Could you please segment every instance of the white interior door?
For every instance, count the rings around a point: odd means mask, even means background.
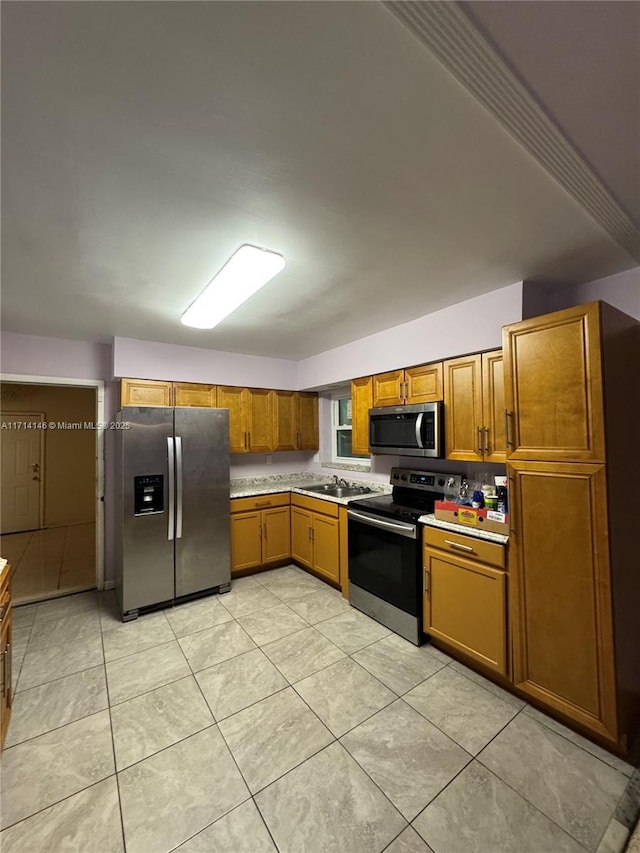
[[[28,428],[29,423],[35,424],[43,421],[43,415],[38,414],[8,413],[4,412],[1,419],[0,440],[1,459],[0,474],[1,497],[0,502],[0,530],[2,534],[37,529],[41,527],[41,512],[42,430],[36,427]],[[21,428],[14,428],[8,424],[21,423]]]

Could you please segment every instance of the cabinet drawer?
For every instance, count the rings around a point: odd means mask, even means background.
[[[459,533],[426,526],[423,532],[423,540],[425,548],[429,546],[441,549],[445,551],[500,567],[506,567],[505,546]]]
[[[339,506],[333,502],[309,497],[297,494],[291,494],[291,501],[292,505],[301,507],[311,511],[337,518],[339,514]]]
[[[258,495],[253,497],[241,498],[236,498],[231,500],[231,513],[272,508],[272,507],[285,506],[289,505],[290,501],[290,497],[289,493],[279,493],[275,494]]]

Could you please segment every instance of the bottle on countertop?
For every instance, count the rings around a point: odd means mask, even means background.
[[[485,504],[484,495],[481,490],[477,490],[473,492],[472,499],[472,507],[483,509]]]

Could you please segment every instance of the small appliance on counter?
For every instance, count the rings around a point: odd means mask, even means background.
[[[349,598],[352,605],[416,645],[425,641],[422,630],[422,543],[418,518],[433,511],[435,501],[446,497],[452,500],[459,495],[462,479],[460,475],[394,468],[391,473],[392,494],[367,498],[350,502],[348,509]]]
[[[229,413],[228,409],[141,407],[128,407],[117,414],[117,421],[123,428],[116,430],[116,590],[123,621],[134,620],[143,609],[208,592],[227,592],[230,587],[230,542]]]

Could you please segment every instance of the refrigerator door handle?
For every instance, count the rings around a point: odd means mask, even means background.
[[[177,435],[175,439],[176,449],[176,539],[182,538],[183,506],[183,480],[182,457],[182,438]]]
[[[172,437],[167,437],[168,469],[168,530],[167,539],[171,541],[175,538],[174,533],[175,509],[175,473],[174,450],[174,441]]]

